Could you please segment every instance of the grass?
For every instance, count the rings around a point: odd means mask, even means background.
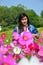
[[[9,44],[10,43],[12,42],[12,35],[13,29],[11,29],[4,31],[0,32],[0,34],[4,33],[5,31],[6,35],[6,38],[4,42]],[[7,41],[8,39],[8,43]]]
[[[41,28],[36,28],[38,29],[38,33],[42,33],[40,32],[43,31],[43,27],[39,27]]]

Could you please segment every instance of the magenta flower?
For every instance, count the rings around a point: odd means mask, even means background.
[[[7,45],[7,49],[9,50],[13,50],[13,47],[11,45]]]
[[[19,56],[14,54],[13,59],[14,57],[14,59],[16,62],[19,58]]]
[[[17,45],[17,41],[15,40],[11,43],[16,46]]]
[[[25,50],[24,51],[25,55],[30,55],[30,51],[27,49]]]
[[[20,37],[18,41],[21,45],[25,45],[27,48],[29,44],[33,43],[33,38],[31,33],[29,32],[24,32],[24,34]]]
[[[43,46],[40,46],[39,49],[40,49],[38,53],[39,56],[43,56]]]
[[[0,65],[2,65],[2,60],[3,56],[0,52]]]
[[[15,61],[12,57],[8,56],[3,56],[2,60],[2,64],[0,65],[17,65]]]
[[[0,53],[3,54],[7,54],[5,53],[9,50],[3,46],[1,46],[0,49]]]
[[[14,38],[12,39],[18,40],[20,36],[17,32],[13,32],[12,37]]]
[[[21,47],[22,49],[26,49],[26,45],[22,45]]]
[[[41,38],[38,38],[38,40],[41,44],[43,41]]]
[[[39,56],[43,56],[43,51],[41,50],[39,50],[38,54]]]
[[[39,49],[43,51],[43,46],[39,45]]]
[[[27,47],[31,50],[35,50],[35,52],[38,52],[39,50],[39,46],[35,41],[34,44],[31,44]]]
[[[14,53],[13,52],[9,52],[8,51],[7,56],[13,57]]]
[[[39,61],[42,62],[43,62],[43,58],[39,58]]]

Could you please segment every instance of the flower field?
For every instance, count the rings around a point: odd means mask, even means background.
[[[18,65],[18,63],[21,59],[26,58],[29,60],[34,56],[36,56],[39,60],[39,62],[43,62],[43,28],[38,28],[39,34],[38,32],[39,37],[34,39],[32,36],[31,32],[30,31],[26,32],[22,32],[24,33],[21,35],[16,32],[13,32],[13,30],[9,30],[1,32],[0,30],[0,65]],[[13,40],[13,41],[12,42],[12,40]],[[4,61],[3,62],[3,60],[4,60]],[[9,63],[9,61],[10,61],[10,62]]]

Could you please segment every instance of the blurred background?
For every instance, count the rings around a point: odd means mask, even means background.
[[[0,28],[1,32],[0,33],[5,32],[6,32],[8,36],[6,36],[10,38],[12,33],[14,29],[14,26],[15,28],[18,24],[18,15],[23,12],[25,12],[28,16],[30,20],[30,24],[34,25],[38,30],[40,32],[42,29],[43,31],[43,0],[0,0]],[[2,29],[2,30],[1,31],[1,29]]]

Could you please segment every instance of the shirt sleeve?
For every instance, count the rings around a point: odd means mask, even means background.
[[[30,25],[30,29],[29,29],[32,34],[38,34],[38,30],[32,25]]]

